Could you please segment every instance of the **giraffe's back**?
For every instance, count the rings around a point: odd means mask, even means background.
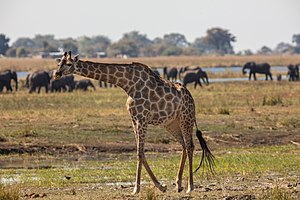
[[[192,97],[189,91],[185,87],[178,83],[172,83],[168,81],[162,80],[162,82],[154,87],[146,87],[141,90],[138,95],[133,97],[129,97],[127,103],[127,107],[132,116],[137,120],[141,120],[145,121],[149,124],[157,125],[161,125],[163,126],[173,121],[178,118],[180,114],[183,114],[185,110],[192,110],[192,112],[189,111],[189,115],[194,115],[194,102]]]

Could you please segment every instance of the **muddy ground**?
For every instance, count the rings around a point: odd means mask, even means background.
[[[0,142],[0,154],[21,153],[44,153],[54,155],[58,155],[67,154],[71,152],[74,153],[76,152],[82,154],[95,154],[98,152],[117,153],[120,152],[134,152],[136,148],[134,142],[130,143],[126,142],[114,142],[104,143],[92,146],[88,144],[68,144],[60,146],[56,145],[42,144],[44,143],[34,144],[27,143],[25,144],[15,144],[9,143],[2,141],[4,142]],[[266,132],[263,134],[256,132],[244,134],[243,133],[237,134],[215,134],[203,135],[209,144],[212,149],[222,149],[222,147],[250,147],[276,145],[288,145],[292,144],[300,147],[300,134],[293,132],[276,133],[272,132]],[[165,152],[180,151],[181,149],[180,145],[174,141],[170,144],[166,144],[162,143],[158,144],[152,143],[146,143],[145,151],[161,152]],[[196,151],[200,148],[196,141]]]
[[[142,192],[138,195],[131,195],[134,186],[132,182],[126,183],[105,184],[95,183],[68,184],[66,187],[23,187],[21,191],[22,199],[31,199],[33,198],[40,199],[115,199],[211,199],[242,200],[263,199],[273,199],[278,197],[278,199],[300,199],[300,175],[295,173],[281,174],[271,172],[264,174],[258,174],[250,177],[242,174],[236,174],[232,176],[221,177],[217,175],[208,178],[204,178],[201,181],[197,180],[195,184],[195,190],[190,194],[186,194],[184,191],[180,193],[176,193],[174,182],[161,181],[169,187],[166,193],[162,193],[153,187],[152,182],[143,182],[142,187]],[[135,152],[135,143],[122,143],[118,142],[112,143],[104,143],[97,146],[90,146],[82,144],[74,144],[62,146],[56,146],[44,144],[38,144],[15,145],[4,142],[1,142],[0,151],[1,154],[19,153],[28,153],[33,154],[40,153],[44,153],[58,156],[73,153],[73,154],[93,156],[101,152],[113,153],[118,152]],[[232,147],[247,147],[271,145],[294,145],[300,148],[300,134],[290,133],[273,133],[262,134],[232,134],[214,135],[204,136],[214,151],[219,151],[223,148]],[[176,143],[166,144],[159,144],[147,143],[146,147],[146,151],[157,152],[172,152],[180,150],[180,146]],[[200,145],[196,144],[198,151]]]

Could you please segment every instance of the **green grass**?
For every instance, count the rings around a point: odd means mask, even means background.
[[[67,160],[62,160],[56,163],[55,162],[48,168],[44,168],[26,169],[26,165],[24,169],[2,169],[0,172],[1,177],[10,178],[18,183],[36,186],[53,186],[57,187],[71,184],[90,183],[104,183],[127,182],[133,181],[135,177],[136,161],[135,154],[111,154],[111,158],[102,160],[78,162]],[[238,174],[249,177],[255,175],[263,175],[269,173],[278,173],[282,175],[289,173],[300,174],[300,164],[299,149],[293,146],[270,146],[272,147],[240,148],[228,149],[221,151],[215,151],[216,158],[215,177],[229,177]],[[147,159],[151,167],[158,178],[170,182],[174,181],[175,179],[180,158],[180,154],[147,153]],[[202,179],[202,169],[194,176],[197,183]],[[197,166],[201,155],[197,153],[194,160],[194,170]],[[143,170],[143,179],[150,182],[150,178],[146,175],[146,171]],[[65,176],[71,176],[70,180],[66,180]],[[36,158],[38,163],[43,163]],[[187,165],[184,176],[186,177]]]
[[[0,97],[0,107],[1,117],[0,132],[1,140],[7,140],[14,143],[36,142],[52,144],[73,143],[82,143],[94,145],[100,142],[110,142],[118,140],[127,142],[134,141],[134,135],[131,126],[130,117],[125,107],[126,95],[121,89],[110,88],[108,89],[98,89],[97,93],[92,92],[84,93],[80,92],[57,94],[34,94],[30,95],[24,90],[14,94],[2,94]],[[283,82],[279,84],[275,82],[244,82],[242,83],[217,83],[198,89],[189,88],[194,96],[199,127],[204,128],[208,133],[220,134],[224,132],[229,132],[233,133],[240,132],[258,132],[271,129],[278,132],[290,131],[293,127],[295,132],[300,131],[296,118],[300,115],[300,102],[298,94],[300,93],[299,83],[293,83]],[[164,129],[156,127],[149,127],[149,142],[172,143],[173,139],[166,134]]]

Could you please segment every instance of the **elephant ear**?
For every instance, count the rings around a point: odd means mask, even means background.
[[[61,60],[60,58],[56,58],[55,60],[58,64],[62,61]]]

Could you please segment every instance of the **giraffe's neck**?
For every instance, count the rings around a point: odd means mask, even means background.
[[[151,87],[155,87],[157,81],[161,81],[159,77],[154,74],[150,69],[150,68],[144,65],[139,63],[125,64],[119,64],[97,63],[87,61],[83,61],[79,60],[76,65],[74,73],[82,76],[110,83],[120,87],[130,96],[134,95],[137,91],[141,91],[142,89]]]

